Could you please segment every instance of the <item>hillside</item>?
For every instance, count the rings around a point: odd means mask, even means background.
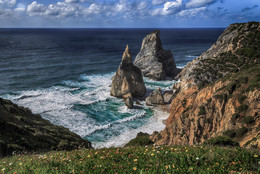
[[[39,152],[43,152],[53,150],[73,150],[82,147],[90,148],[91,146],[90,142],[84,140],[79,136],[71,132],[67,129],[61,126],[57,126],[52,124],[48,121],[43,119],[40,115],[34,114],[28,109],[17,105],[8,100],[0,99],[0,157],[11,155],[12,153]]]
[[[177,77],[182,81],[173,87],[177,89],[175,96],[171,104],[169,117],[166,121],[166,127],[161,133],[155,133],[150,137],[158,144],[187,144],[192,145],[201,143],[210,138],[222,135],[228,136],[239,142],[241,146],[260,148],[260,91],[259,93],[260,85],[260,23],[253,22],[242,24],[233,24],[228,27],[211,48],[186,66]]]

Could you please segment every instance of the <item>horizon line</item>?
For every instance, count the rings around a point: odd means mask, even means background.
[[[0,29],[219,29],[227,28],[225,27],[0,27]]]

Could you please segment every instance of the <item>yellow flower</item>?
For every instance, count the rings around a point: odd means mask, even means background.
[[[134,162],[137,162],[139,160],[135,159],[134,158]]]
[[[22,166],[22,163],[19,163],[20,166]]]
[[[175,148],[174,150],[176,151],[179,150]]]
[[[188,152],[188,150],[185,151]]]
[[[146,154],[145,152],[144,155]]]
[[[167,169],[170,167],[167,165],[164,167]]]
[[[90,155],[86,156],[89,158],[90,158]]]
[[[152,156],[154,156],[153,152],[151,155]]]
[[[172,168],[175,168],[175,166],[176,165],[172,164]]]
[[[42,159],[46,159],[48,157],[46,156]]]
[[[255,158],[259,157],[257,156],[259,155],[254,155]]]
[[[133,167],[133,170],[136,171],[138,169],[135,167]]]

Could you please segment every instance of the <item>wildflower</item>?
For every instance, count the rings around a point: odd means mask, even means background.
[[[172,164],[172,168],[175,168],[175,166],[176,165]]]
[[[19,163],[20,166],[22,166],[22,163]]]
[[[192,171],[193,169],[193,167],[190,167],[189,170]]]
[[[151,155],[152,156],[154,156],[153,152]]]
[[[176,148],[173,150],[177,151],[179,149]]]
[[[167,165],[164,167],[167,169],[170,167]]]
[[[197,157],[196,160],[199,160],[199,157]]]
[[[157,153],[160,153],[160,151],[157,151]]]
[[[257,156],[259,155],[254,155],[255,158],[259,157]]]
[[[134,158],[134,162],[137,162],[139,160],[135,159]]]
[[[89,158],[90,158],[90,155],[86,156]]]
[[[43,159],[47,159],[46,155],[45,157],[44,155]]]
[[[168,154],[168,151],[165,151],[166,154]]]
[[[188,150],[185,151],[188,152]]]
[[[138,169],[135,167],[133,167],[133,170],[136,171]]]
[[[217,165],[218,165],[217,161],[216,164]]]
[[[2,170],[4,173],[5,169],[6,168],[4,168],[0,170]]]
[[[14,163],[9,163],[9,167],[10,166]]]

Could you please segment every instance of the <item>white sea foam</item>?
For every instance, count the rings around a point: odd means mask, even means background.
[[[92,143],[93,147],[97,148],[110,147],[119,147],[123,146],[127,143],[132,139],[136,137],[136,135],[140,132],[151,134],[155,131],[162,131],[165,127],[165,125],[161,122],[166,119],[169,115],[167,112],[164,112],[159,110],[155,110],[153,116],[149,118],[149,121],[144,125],[136,129],[125,129],[119,136],[113,137],[106,141],[107,142],[102,142]]]
[[[116,137],[112,135],[111,138],[101,143],[94,143],[93,147],[104,147],[119,146],[123,145],[136,136],[139,131],[150,133],[156,130],[158,131],[162,130],[164,126],[161,121],[167,117],[167,114],[158,114],[148,118],[149,114],[145,111],[150,107],[145,106],[145,101],[140,102],[144,105],[137,109],[129,109],[123,104],[123,100],[114,98],[110,96],[111,79],[114,73],[110,73],[103,75],[81,75],[79,81],[73,81],[71,80],[63,81],[61,85],[54,86],[47,88],[24,91],[20,91],[19,93],[7,95],[3,97],[10,99],[19,105],[30,108],[35,113],[39,113],[46,119],[57,125],[61,125],[68,128],[83,137],[95,135],[99,136],[103,132],[112,134],[120,129],[120,135]],[[99,104],[99,102],[104,102],[104,106],[108,106],[113,103],[116,103],[117,111],[108,111],[116,117],[121,114],[121,118],[110,122],[99,122],[94,118],[89,115],[90,113],[75,109],[75,105],[85,108],[84,106],[90,106],[93,104]],[[172,86],[175,81],[164,81],[158,82],[144,78],[148,89],[154,89],[158,87],[165,89]],[[138,119],[142,119],[142,116],[149,121],[138,122],[139,128],[131,127],[131,122]],[[103,103],[100,108],[98,107],[92,112],[102,112]],[[127,115],[122,117],[122,114]],[[162,117],[157,115],[163,115]]]

